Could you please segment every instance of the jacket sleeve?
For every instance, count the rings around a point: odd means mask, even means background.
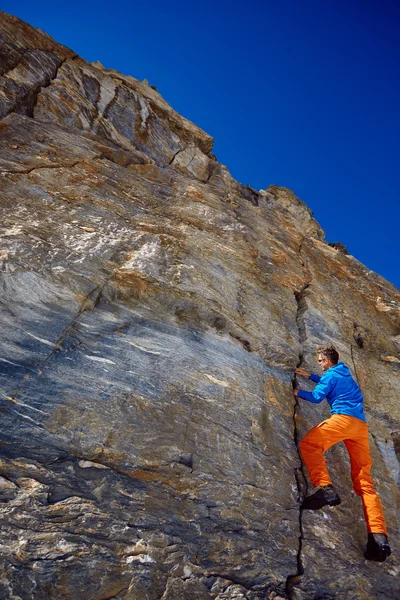
[[[310,402],[319,404],[327,395],[331,391],[333,387],[333,383],[331,377],[327,376],[320,379],[313,392],[309,392],[302,390],[298,390],[298,396]]]
[[[318,383],[320,381],[321,377],[315,374],[311,373],[309,379],[311,379],[313,382]]]

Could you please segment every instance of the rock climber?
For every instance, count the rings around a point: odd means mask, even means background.
[[[312,393],[295,387],[294,395],[313,403],[319,403],[326,398],[331,408],[331,416],[315,427],[300,441],[301,455],[307,468],[313,485],[318,488],[314,493],[306,497],[301,505],[301,509],[317,510],[326,505],[333,506],[341,504],[341,500],[333,486],[327,468],[323,453],[337,443],[343,441],[350,456],[351,474],[355,493],[361,496],[368,534],[367,548],[364,555],[366,559],[382,562],[391,554],[387,530],[380,500],[374,487],[370,472],[372,463],[368,439],[368,429],[363,408],[363,396],[349,369],[343,362],[339,362],[339,354],[333,346],[327,345],[317,349],[318,362],[324,373],[321,377],[309,372],[302,368],[296,368],[295,374],[307,377],[317,384]]]

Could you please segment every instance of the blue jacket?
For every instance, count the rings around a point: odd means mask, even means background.
[[[338,364],[331,367],[320,377],[311,373],[310,379],[318,384],[312,392],[308,392],[303,390],[298,390],[298,396],[313,403],[320,403],[325,397],[331,408],[331,414],[341,414],[355,417],[363,421],[366,421],[363,409],[363,396],[357,384],[352,377],[349,368],[340,361]]]

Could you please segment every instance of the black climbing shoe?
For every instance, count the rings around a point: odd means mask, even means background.
[[[302,503],[301,506],[302,509],[311,510],[316,510],[321,508],[326,505],[333,506],[339,505],[342,502],[332,485],[328,485],[319,487],[318,490],[311,495],[306,497]]]
[[[368,533],[368,540],[366,550],[363,556],[368,560],[380,562],[385,561],[387,557],[391,555],[391,550],[389,544],[387,535],[382,533]]]

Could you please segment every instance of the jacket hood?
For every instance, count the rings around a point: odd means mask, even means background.
[[[351,377],[351,373],[349,368],[342,362],[339,362],[338,364],[331,367],[327,372],[330,371],[334,371],[338,374],[344,377]]]

